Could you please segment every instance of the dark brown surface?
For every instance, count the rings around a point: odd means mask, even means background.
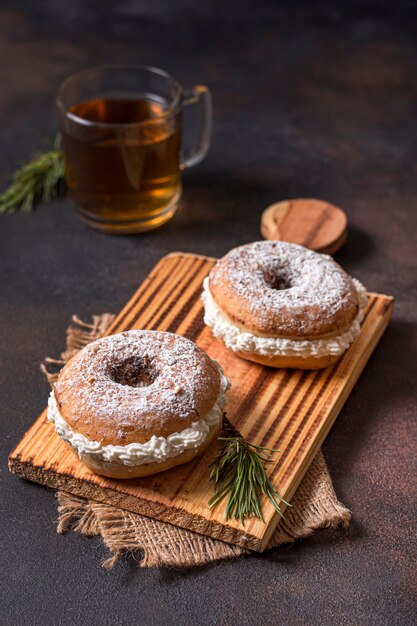
[[[2,542],[0,572],[1,621],[7,624],[368,624],[412,625],[415,607],[415,463],[416,323],[416,221],[417,173],[416,8],[413,2],[322,2],[319,8],[308,2],[167,2],[23,2],[0,4],[1,114],[0,181],[56,128],[52,103],[59,81],[75,69],[106,61],[150,62],[168,69],[186,85],[205,81],[213,90],[215,109],[213,145],[207,161],[184,176],[185,189],[182,212],[162,230],[140,237],[116,238],[94,233],[77,220],[67,201],[41,206],[33,216],[1,216],[1,436]],[[354,520],[348,533],[324,531],[286,550],[194,571],[142,571],[123,561],[110,574],[99,566],[106,553],[99,541],[55,533],[56,501],[51,492],[7,474],[6,457],[46,401],[48,390],[36,365],[46,353],[57,354],[62,347],[64,330],[73,311],[82,316],[106,310],[117,312],[161,255],[179,249],[219,256],[235,245],[259,238],[259,215],[267,205],[284,197],[323,197],[347,210],[351,236],[336,259],[370,289],[396,296],[394,319],[323,447],[340,497],[353,511]]]

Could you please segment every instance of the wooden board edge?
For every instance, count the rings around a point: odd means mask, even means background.
[[[86,479],[79,479],[69,474],[58,472],[51,468],[45,469],[40,466],[36,466],[27,461],[22,461],[19,455],[14,456],[10,455],[8,464],[10,472],[22,478],[45,486],[55,490],[62,490],[68,493],[122,509],[183,528],[204,536],[209,536],[217,540],[249,550],[261,552],[261,539],[247,532],[244,528],[240,529],[233,528],[227,525],[181,509],[130,495],[122,491],[115,491],[108,487],[102,487],[94,482]],[[182,519],[175,516],[179,515]]]
[[[179,251],[173,251],[161,257],[160,261],[164,260],[165,259],[179,256],[184,257],[190,257],[211,261],[215,261],[219,260],[215,257],[213,257],[196,253],[187,252]]]
[[[378,344],[388,325],[392,315],[394,304],[394,298],[390,296],[386,296],[387,300],[387,306],[382,315],[377,330],[373,336],[365,351],[361,356],[358,367],[349,379],[349,383],[344,388],[332,410],[330,417],[320,430],[316,438],[309,448],[309,452],[299,470],[290,491],[283,496],[290,502],[307,471],[312,461],[318,452],[335,422],[346,401]],[[271,538],[281,519],[279,513],[275,512],[272,516],[261,542],[260,553],[265,550]],[[285,512],[286,506],[281,507],[283,512]]]

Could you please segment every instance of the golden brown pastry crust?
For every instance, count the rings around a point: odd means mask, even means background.
[[[104,445],[126,445],[132,443],[146,443],[153,435],[164,437],[187,428],[194,422],[204,418],[215,404],[220,388],[220,375],[217,365],[197,346],[189,340],[173,334],[156,331],[132,330],[104,338],[91,343],[74,356],[61,371],[54,389],[55,397],[60,413],[72,430]],[[131,386],[139,381],[147,382],[147,386]]]
[[[352,280],[335,261],[325,255],[321,255],[295,244],[276,241],[261,241],[239,247],[232,250],[216,263],[209,276],[209,288],[214,299],[227,318],[235,325],[258,336],[273,337],[284,337],[290,339],[319,339],[341,334],[347,330],[357,316],[359,309],[358,295]]]
[[[213,427],[201,446],[191,449],[186,450],[177,456],[169,458],[164,462],[160,463],[155,462],[134,466],[129,466],[114,462],[105,461],[96,457],[89,456],[82,461],[95,473],[108,477],[119,479],[128,479],[148,476],[168,470],[174,467],[191,461],[197,456],[204,452],[209,446],[220,434],[221,429],[220,425]]]
[[[255,362],[262,365],[277,368],[303,369],[306,370],[318,370],[332,365],[339,360],[342,355],[329,355],[317,357],[285,356],[269,356],[239,351],[234,353],[243,358]]]

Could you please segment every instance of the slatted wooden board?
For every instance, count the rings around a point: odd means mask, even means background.
[[[232,383],[227,409],[229,419],[249,441],[281,450],[269,470],[272,480],[283,497],[290,500],[338,414],[388,323],[393,308],[393,298],[371,293],[360,336],[340,361],[328,369],[319,371],[275,370],[242,360],[226,350],[204,325],[200,296],[202,281],[214,263],[214,259],[187,254],[176,253],[163,257],[115,320],[107,333],[111,334],[134,328],[156,329],[174,332],[189,337],[221,363]],[[55,433],[43,412],[10,456],[9,465],[11,471],[27,479],[162,520],[231,543],[258,551],[263,551],[280,518],[268,501],[263,503],[265,523],[257,519],[249,520],[244,527],[235,521],[224,522],[224,506],[210,512],[206,504],[212,493],[208,465],[216,449],[217,442],[202,456],[189,463],[152,477],[129,480],[112,480],[93,474],[76,457],[71,450]]]

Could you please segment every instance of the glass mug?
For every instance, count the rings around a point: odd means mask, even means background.
[[[75,203],[81,216],[90,226],[108,233],[136,233],[156,228],[170,219],[176,211],[181,194],[181,170],[199,163],[207,154],[210,142],[212,110],[210,90],[201,84],[185,91],[178,82],[167,73],[159,69],[146,66],[122,66],[114,65],[85,70],[70,77],[60,86],[57,103],[69,194]],[[182,136],[182,115],[184,107],[194,104],[199,106],[199,135],[189,154],[183,155],[181,150]]]

